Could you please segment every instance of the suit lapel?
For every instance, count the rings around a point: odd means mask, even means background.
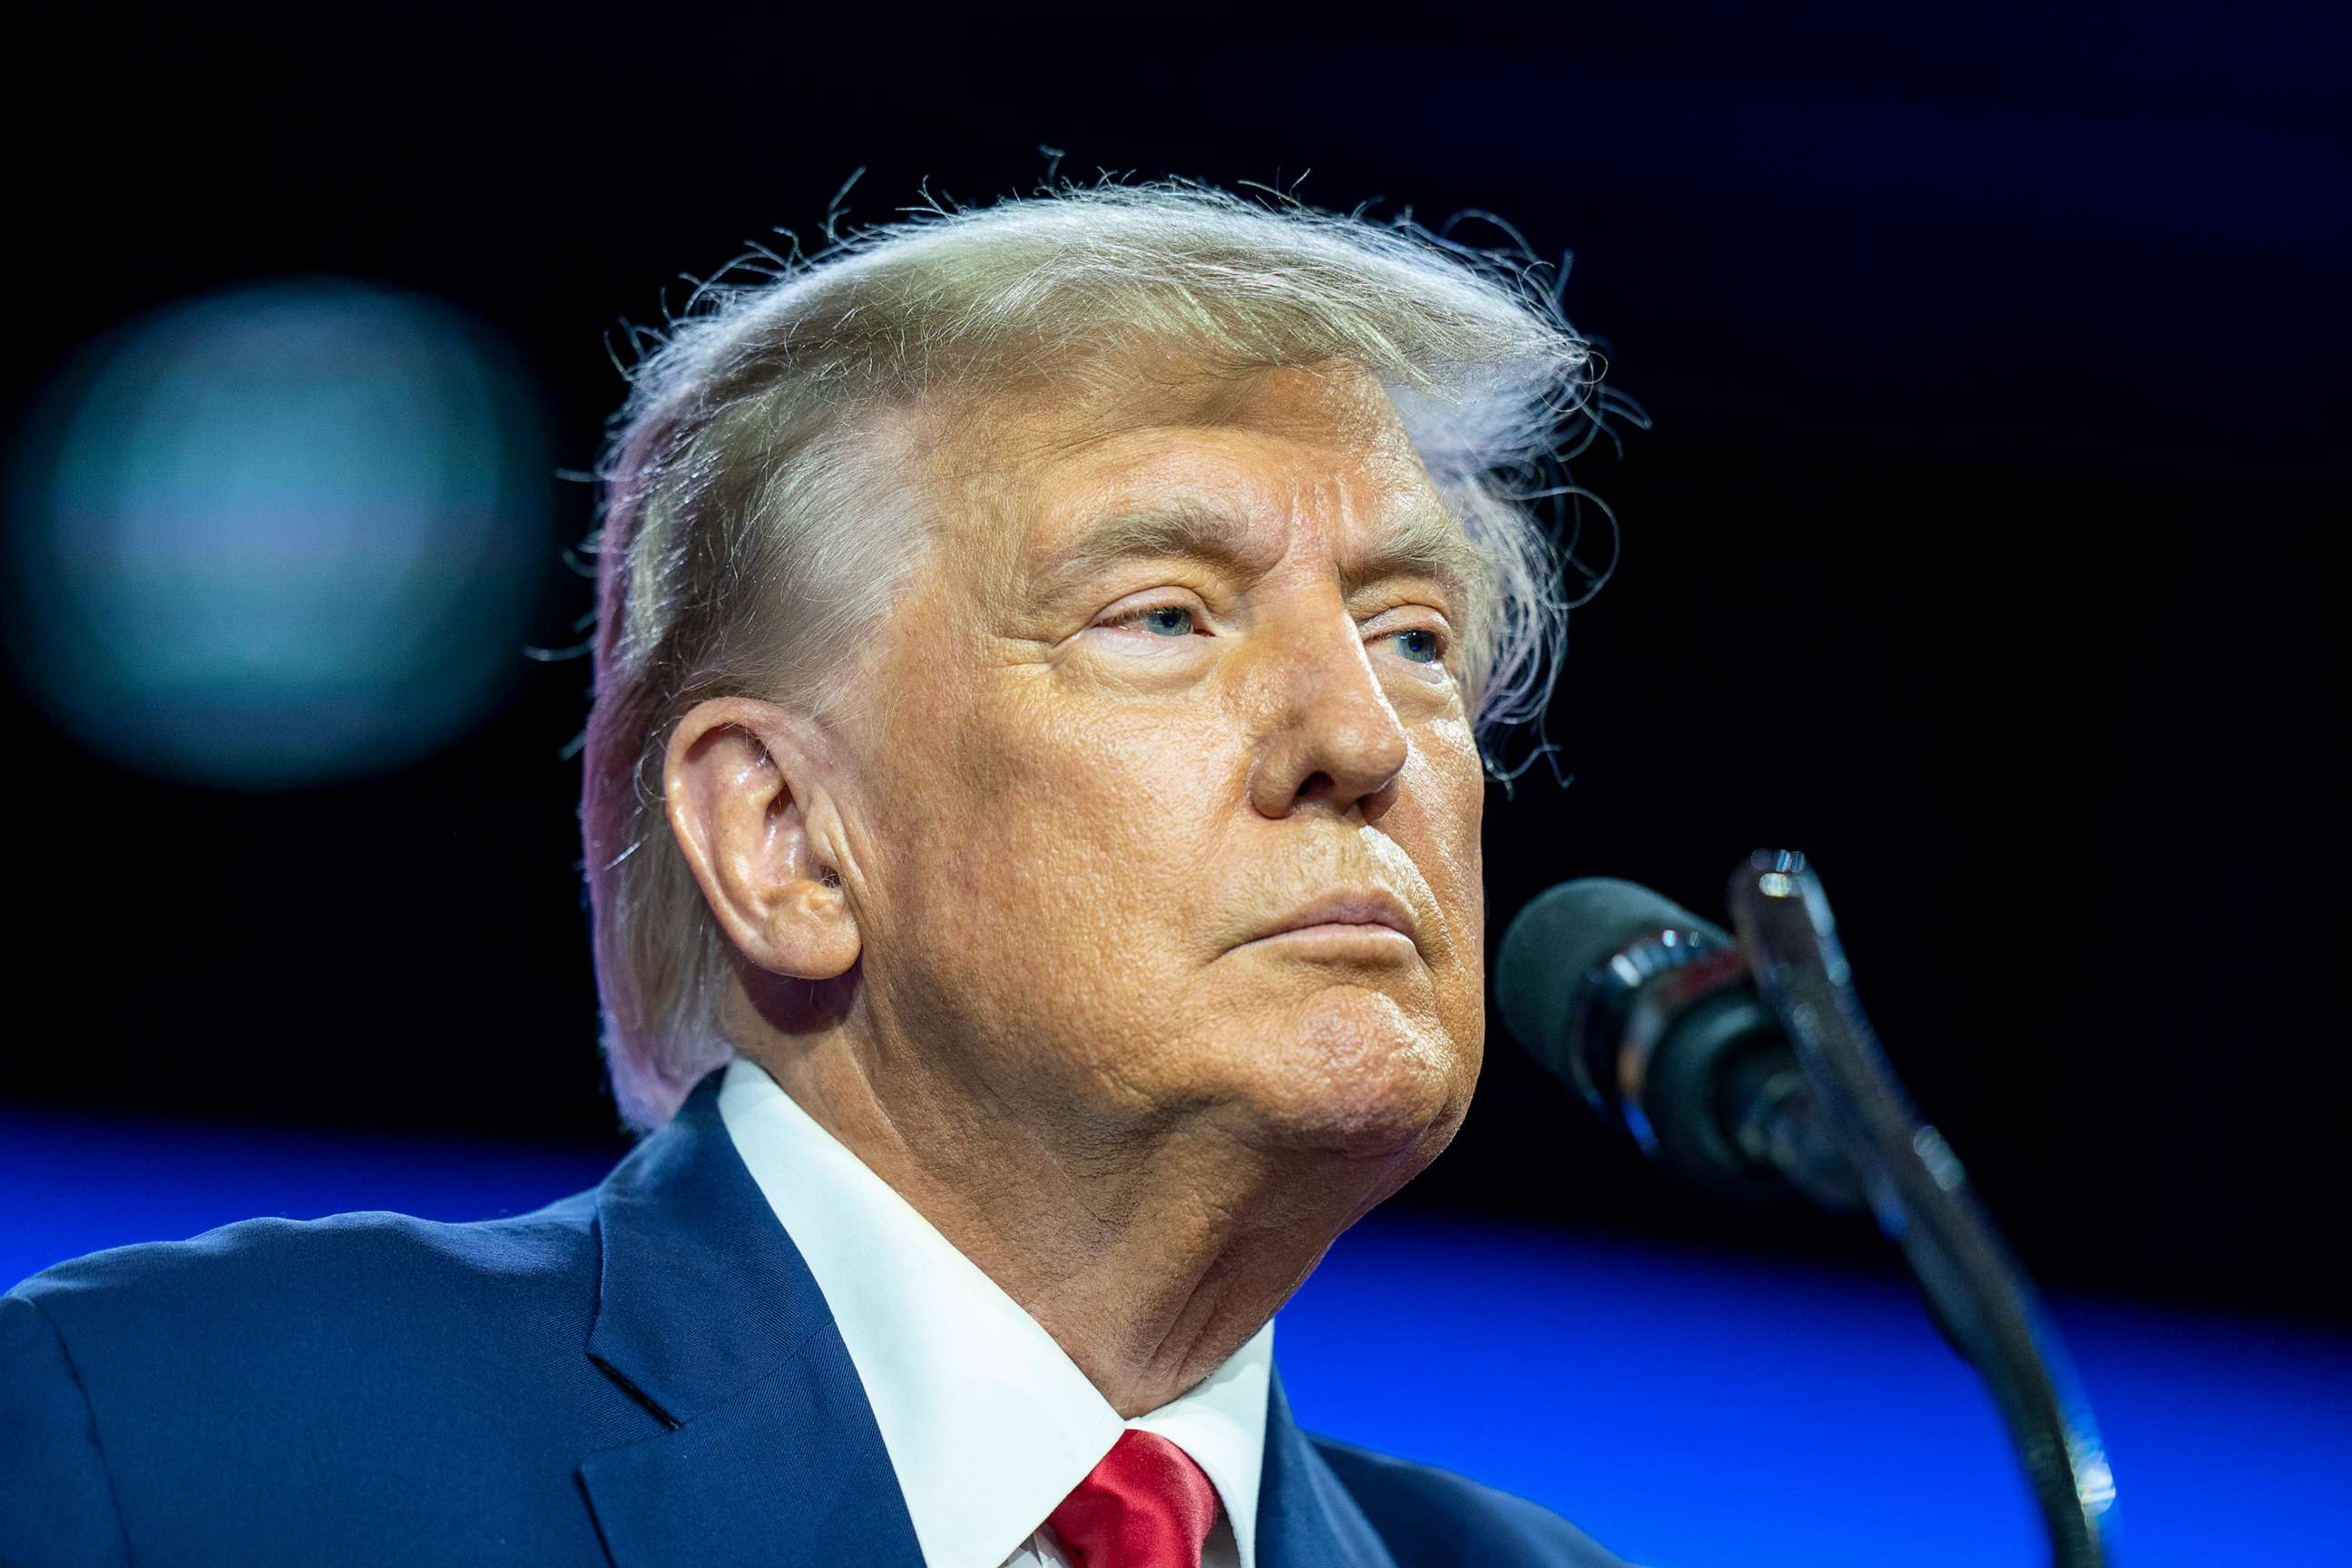
[[[718,1110],[719,1071],[704,1078],[672,1122],[639,1144],[598,1190],[601,1292],[586,1353],[666,1425],[666,1431],[629,1446],[586,1457],[578,1474],[615,1568],[766,1568],[806,1563],[872,1568],[921,1568],[922,1562],[894,1472],[857,1376],[816,1283],[740,1160]]]
[[[642,1142],[597,1190],[601,1291],[586,1353],[666,1426],[655,1436],[584,1458],[577,1473],[614,1568],[923,1568],[920,1551],[869,1405],[819,1288],[737,1154],[718,1110],[719,1071],[703,1079],[672,1122]],[[1278,1373],[1270,1381],[1256,1552],[1259,1568],[1397,1568],[1363,1513],[1295,1422]]]
[[[1396,1564],[1360,1509],[1295,1422],[1278,1373],[1271,1380],[1258,1518],[1256,1557],[1258,1568],[1396,1568]]]

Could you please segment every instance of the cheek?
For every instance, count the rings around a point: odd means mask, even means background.
[[[1077,711],[1040,680],[1036,689],[974,706],[953,729],[956,742],[911,788],[921,799],[920,818],[899,838],[926,866],[939,896],[966,909],[985,905],[1000,912],[990,930],[1057,951],[1104,951],[1175,919],[1183,907],[1187,881],[1203,868],[1234,791],[1234,742],[1215,725],[1169,712]]]
[[[1484,769],[1467,721],[1450,720],[1426,726],[1416,738],[1412,773],[1400,797],[1398,834],[1409,837],[1408,847],[1434,896],[1446,926],[1454,968],[1482,987],[1484,917],[1482,826],[1485,787]]]
[[[1081,719],[1063,718],[1070,704],[1014,702],[972,716],[931,780],[916,780],[921,816],[893,833],[915,899],[889,898],[898,981],[945,1026],[988,1042],[992,1058],[1024,1064],[1039,1085],[1070,1072],[1131,1083],[1142,1068],[1123,1043],[1164,1036],[1171,1008],[1188,993],[1215,927],[1202,917],[1204,879],[1218,864],[1231,756],[1212,732],[1163,711],[1148,720],[1097,709]]]

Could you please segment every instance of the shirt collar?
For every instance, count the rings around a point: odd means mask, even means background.
[[[1211,1479],[1234,1533],[1240,1568],[1255,1568],[1255,1536],[1271,1367],[1271,1321],[1220,1367],[1175,1401],[1125,1422],[1043,1327],[890,1187],[813,1119],[757,1065],[739,1058],[727,1068],[719,1110],[739,1153],[824,1293],[871,1406],[929,1568],[998,1568],[1108,1451],[1125,1426],[1148,1429],[1178,1444]]]

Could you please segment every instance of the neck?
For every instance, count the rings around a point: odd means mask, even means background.
[[[1227,1360],[1287,1301],[1339,1233],[1412,1173],[1404,1151],[1372,1156],[1254,1146],[1207,1112],[1147,1130],[1047,1127],[996,1097],[966,1095],[939,1076],[863,1047],[847,1027],[789,1037],[757,1029],[734,1034],[738,1047],[1044,1327],[1123,1418],[1145,1413],[1185,1393]]]

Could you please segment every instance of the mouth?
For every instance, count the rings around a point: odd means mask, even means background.
[[[1389,925],[1363,922],[1320,922],[1307,926],[1290,928],[1254,941],[1244,946],[1349,949],[1392,958],[1409,955],[1417,951],[1411,937]]]
[[[1413,913],[1402,899],[1382,888],[1338,889],[1302,905],[1246,944],[1344,949],[1397,956],[1416,951]]]

